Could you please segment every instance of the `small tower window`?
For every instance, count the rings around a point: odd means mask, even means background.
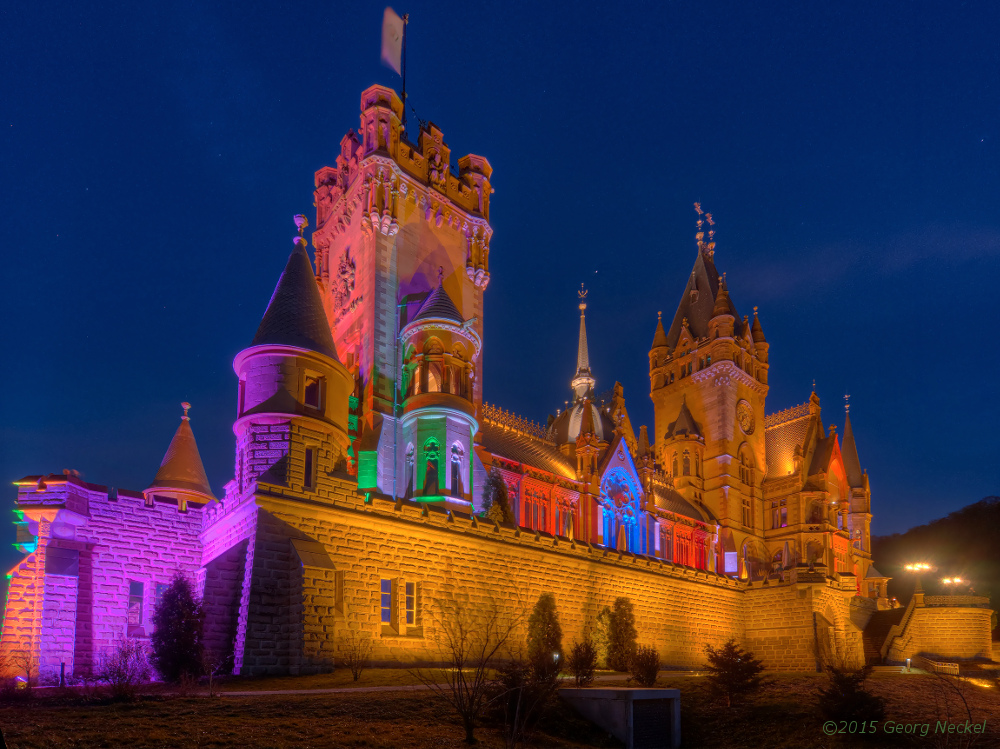
[[[691,462],[689,453],[686,450],[683,455],[683,476],[689,476],[691,472]]]
[[[314,479],[315,451],[312,447],[305,450],[304,463],[304,471],[303,486],[306,488],[313,488],[315,483]]]
[[[322,378],[315,375],[307,374],[305,377],[303,402],[307,406],[319,410],[322,406]]]

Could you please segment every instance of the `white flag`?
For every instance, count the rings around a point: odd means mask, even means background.
[[[384,14],[382,33],[382,43],[381,60],[400,75],[402,68],[401,64],[402,44],[404,29],[404,20],[394,12],[391,7],[386,7]]]

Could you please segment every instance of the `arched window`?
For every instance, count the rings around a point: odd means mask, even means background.
[[[689,476],[691,472],[691,465],[690,456],[687,450],[683,454],[683,476]]]
[[[674,454],[672,460],[672,474],[674,477],[678,476],[678,463],[676,454]]]
[[[701,462],[697,453],[694,456],[694,473],[696,477],[701,477]]]

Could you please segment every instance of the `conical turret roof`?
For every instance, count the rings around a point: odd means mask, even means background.
[[[841,451],[849,485],[853,488],[860,488],[863,484],[863,476],[850,418],[848,410],[845,419],[845,425],[843,441]]]
[[[727,290],[724,281],[720,283],[718,292],[713,309],[712,316],[715,317],[722,315],[731,315],[731,304]]]
[[[286,345],[317,352],[339,362],[329,324],[322,302],[311,263],[306,250],[306,240],[301,237],[295,237],[295,246],[279,279],[268,306],[252,342],[251,346],[271,344]]]
[[[428,319],[444,319],[454,322],[459,325],[463,324],[465,321],[457,307],[443,287],[443,273],[439,272],[439,285],[431,291],[420,308],[417,315],[413,318],[413,322]]]
[[[174,489],[199,493],[214,499],[187,414],[190,404],[184,403],[184,414],[167,450],[156,476],[148,489]]]
[[[687,406],[685,397],[682,403],[677,419],[668,426],[666,436],[670,438],[682,436],[697,437],[702,437],[700,425],[695,420],[691,412]]]
[[[756,343],[764,343],[766,340],[758,316],[756,307],[754,307],[754,317],[751,329],[752,340]]]
[[[715,266],[712,253],[699,248],[693,268],[670,327],[667,333],[667,345],[671,350],[676,346],[681,334],[683,322],[686,318],[691,334],[696,338],[707,337],[709,321],[715,316],[716,301],[723,280]],[[743,332],[741,320],[727,291],[728,313],[734,317],[734,332],[737,337]]]
[[[662,321],[662,313],[658,311],[658,319],[655,333],[651,348],[665,347],[668,345],[667,336]]]

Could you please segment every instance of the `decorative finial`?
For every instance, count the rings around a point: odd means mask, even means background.
[[[588,291],[585,288],[584,284],[582,282],[580,290],[578,293],[578,297],[580,301],[579,308],[582,312],[587,308],[586,299]]]
[[[661,321],[662,319],[662,311],[658,311],[657,313],[658,317],[658,321]]]
[[[757,305],[753,307],[753,312],[755,316],[756,317],[757,317],[758,309]]]
[[[816,387],[816,382],[815,377],[812,381],[812,392],[815,393]]]
[[[844,398],[845,402],[845,413],[849,413],[850,403],[850,394],[845,394]]]
[[[308,220],[306,216],[302,214],[296,214],[293,219],[299,233],[299,237],[303,237],[304,229],[309,226]]]
[[[438,270],[439,284],[439,285],[443,285],[443,279],[444,271],[443,266],[439,266]]]
[[[189,420],[188,412],[192,405],[188,402],[182,402],[181,404],[183,411],[182,420]]]

